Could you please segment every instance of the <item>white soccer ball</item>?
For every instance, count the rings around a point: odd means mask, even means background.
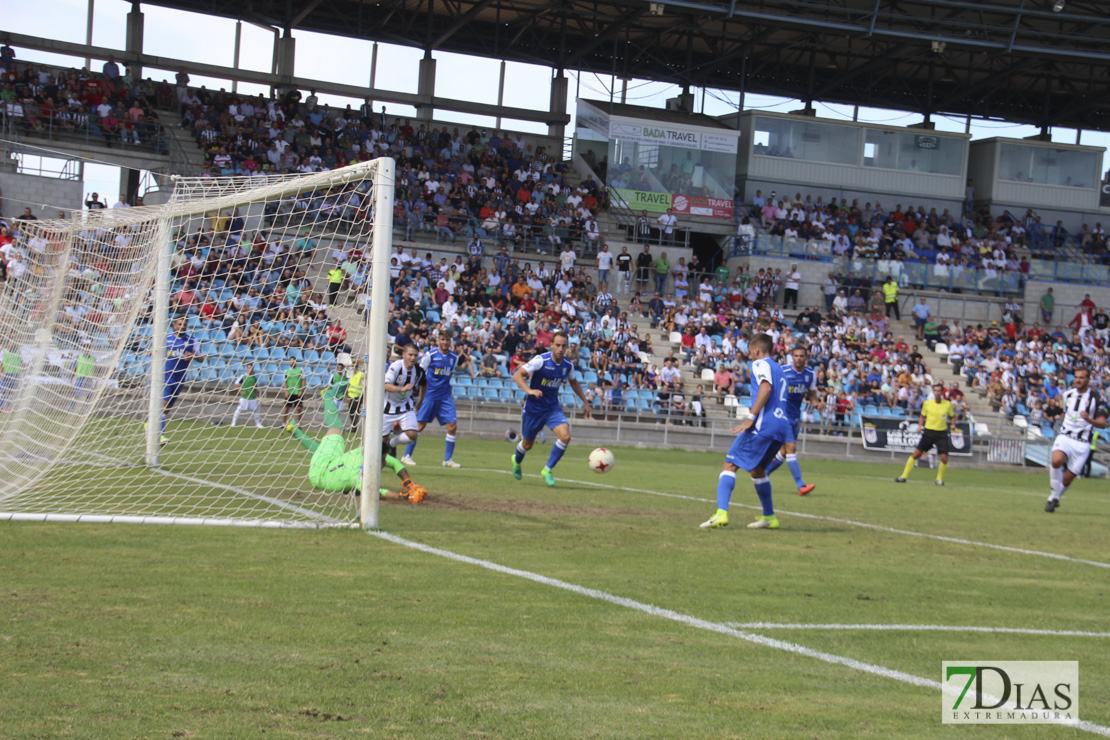
[[[588,459],[588,463],[591,470],[596,473],[601,474],[609,472],[613,467],[615,463],[615,458],[613,453],[609,450],[605,448],[597,448],[590,453]]]

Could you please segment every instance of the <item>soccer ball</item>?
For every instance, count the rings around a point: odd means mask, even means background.
[[[609,472],[613,467],[615,463],[615,458],[612,452],[605,448],[597,448],[590,453],[588,459],[588,463],[591,470],[596,473],[601,474]]]

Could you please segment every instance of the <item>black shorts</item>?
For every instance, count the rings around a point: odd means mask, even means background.
[[[295,395],[289,395],[286,400],[284,404],[285,408],[294,407],[300,407],[303,405],[300,393]]]
[[[937,454],[948,454],[949,450],[949,435],[947,431],[930,430],[925,429],[916,447],[916,449],[923,453],[927,453],[935,446]]]

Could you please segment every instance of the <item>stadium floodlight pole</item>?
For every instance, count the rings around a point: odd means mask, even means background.
[[[159,463],[162,412],[169,319],[171,255],[170,219],[162,218],[159,222],[154,242],[157,251],[154,275],[152,317],[150,384],[147,414],[146,439],[146,463],[148,467],[157,467]]]
[[[364,529],[377,529],[379,525],[379,492],[381,481],[381,421],[384,403],[384,380],[386,369],[390,267],[392,244],[395,161],[391,158],[376,159],[377,169],[374,179],[374,218],[372,238],[371,287],[371,302],[366,336],[367,366],[365,387],[366,401],[364,406],[365,416],[363,427],[363,471],[360,518]]]

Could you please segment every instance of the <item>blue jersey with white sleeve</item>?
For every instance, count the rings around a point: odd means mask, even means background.
[[[420,364],[425,372],[426,384],[425,403],[429,399],[437,399],[452,396],[451,378],[459,362],[459,355],[453,351],[443,353],[437,348],[431,348],[421,359]]]
[[[527,396],[524,405],[525,414],[542,413],[559,408],[559,393],[563,385],[573,377],[574,365],[565,357],[557,363],[549,352],[534,356],[524,367],[530,375],[529,388],[542,391],[542,397]]]
[[[788,414],[787,409],[789,403],[788,384],[782,368],[777,362],[769,358],[752,361],[751,384],[753,395],[758,393],[763,382],[770,383],[772,391],[767,402],[755,416],[754,423],[751,428],[757,435],[781,442],[794,441],[793,426]]]
[[[807,395],[812,391],[816,391],[816,372],[808,366],[799,371],[792,364],[781,369],[787,385],[787,401],[785,409],[788,418],[792,423],[800,420],[802,406]]]
[[[171,378],[183,376],[192,360],[185,357],[187,353],[199,354],[199,347],[195,339],[189,334],[179,335],[171,333],[167,336],[166,375]]]

